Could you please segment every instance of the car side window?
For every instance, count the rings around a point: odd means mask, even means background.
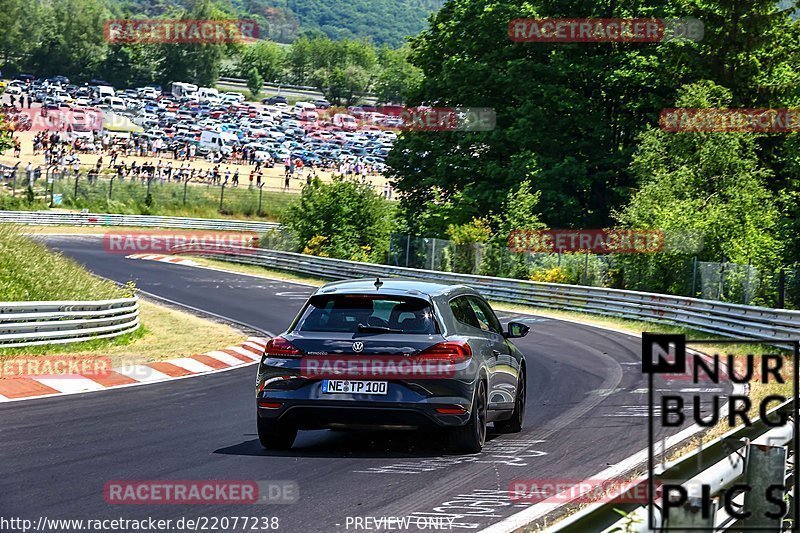
[[[502,326],[491,308],[484,300],[472,296],[467,298],[469,303],[473,310],[480,324],[480,328],[486,331],[490,331],[498,334],[502,334]]]
[[[453,299],[449,303],[451,310],[456,320],[463,324],[481,329],[480,324],[472,308],[466,298],[462,296]]]

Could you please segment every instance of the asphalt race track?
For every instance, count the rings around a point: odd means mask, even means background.
[[[451,456],[429,435],[406,433],[301,431],[292,451],[276,453],[262,450],[255,435],[254,366],[172,382],[56,398],[0,404],[0,515],[37,520],[40,516],[69,519],[232,516],[278,517],[281,532],[354,531],[354,517],[439,517],[456,530],[479,530],[531,505],[510,501],[507,490],[512,479],[580,481],[620,462],[647,446],[647,381],[641,373],[639,338],[562,321],[526,316],[532,333],[515,342],[526,355],[528,371],[528,401],[525,431],[517,435],[493,435],[481,455]],[[48,244],[77,259],[97,274],[120,282],[132,280],[144,291],[271,332],[279,332],[286,328],[312,287],[193,267],[138,260],[105,253],[99,237],[48,237]],[[294,480],[300,487],[300,503],[285,505],[109,505],[102,493],[108,480],[134,480]],[[678,389],[686,384],[663,384]]]

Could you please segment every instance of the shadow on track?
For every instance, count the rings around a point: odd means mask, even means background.
[[[363,430],[341,431],[317,430],[300,432],[292,449],[284,451],[266,450],[261,446],[257,438],[215,450],[214,454],[248,456],[287,457],[346,458],[362,458],[367,459],[384,458],[425,458],[456,454],[448,445],[447,436],[441,433],[413,431],[369,431]],[[491,427],[487,436],[487,443],[500,435],[492,433]],[[255,436],[254,434],[248,434],[244,437]]]

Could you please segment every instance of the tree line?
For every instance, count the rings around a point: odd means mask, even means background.
[[[253,43],[191,44],[150,44],[134,43],[110,44],[103,31],[108,20],[143,18],[142,14],[128,11],[116,3],[103,0],[54,0],[47,2],[20,0],[0,0],[0,60],[5,74],[32,73],[40,77],[67,75],[71,80],[83,82],[101,77],[118,87],[137,87],[149,84],[167,85],[174,81],[192,82],[202,86],[213,86],[221,75],[249,78],[254,68],[262,79],[271,82],[310,85],[318,88],[337,104],[352,104],[358,100],[358,94],[372,92],[385,102],[399,102],[420,78],[420,72],[406,61],[408,49],[377,46],[369,40],[333,40],[320,31],[303,32],[290,46],[263,39]],[[238,16],[232,5],[206,0],[198,0],[189,8],[177,5],[161,10],[161,14],[152,18],[191,20],[232,20]]]
[[[733,261],[769,272],[800,260],[800,158],[798,133],[669,133],[659,128],[659,113],[666,108],[788,108],[798,105],[800,23],[793,17],[795,3],[778,5],[773,0],[735,1],[726,0],[644,1],[534,0],[523,4],[501,0],[449,0],[434,17],[429,27],[410,42],[410,63],[423,71],[422,82],[411,92],[409,103],[490,107],[497,112],[497,128],[487,132],[409,132],[401,137],[389,157],[389,173],[402,195],[401,217],[409,234],[446,236],[450,225],[465,225],[487,217],[494,232],[500,229],[493,217],[508,209],[510,195],[525,181],[539,194],[533,214],[549,228],[584,228],[625,227],[696,231],[705,237],[700,261]],[[704,22],[705,34],[700,41],[678,40],[659,43],[518,43],[508,38],[508,23],[515,18],[602,17],[693,17]],[[686,259],[672,253],[626,258],[626,287],[677,292],[676,261]]]

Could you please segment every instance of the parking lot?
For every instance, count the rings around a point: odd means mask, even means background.
[[[214,89],[175,83],[168,92],[158,87],[117,90],[100,79],[81,86],[70,84],[66,78],[57,77],[44,80],[18,79],[9,83],[1,100],[8,114],[22,113],[14,133],[22,145],[18,159],[10,150],[0,157],[0,162],[11,165],[30,161],[35,165],[57,164],[75,155],[82,167],[93,168],[100,158],[105,166],[112,158],[129,170],[131,163],[140,168],[146,162],[176,160],[171,165],[189,168],[204,175],[216,167],[222,173],[245,165],[259,169],[266,187],[298,192],[311,175],[327,181],[334,174],[350,175],[368,184],[387,197],[391,191],[383,175],[385,160],[397,135],[381,122],[381,114],[367,108],[336,110],[324,101],[288,103],[283,97],[271,98],[259,103],[246,102],[240,92],[219,93]],[[69,116],[73,123],[58,132],[58,153],[46,140],[35,149],[38,120],[40,114]],[[89,127],[74,118],[101,111],[103,115],[103,129]],[[44,137],[51,138],[53,131],[46,131]],[[251,169],[241,169],[240,173],[249,174]],[[24,124],[34,117],[32,126]]]

